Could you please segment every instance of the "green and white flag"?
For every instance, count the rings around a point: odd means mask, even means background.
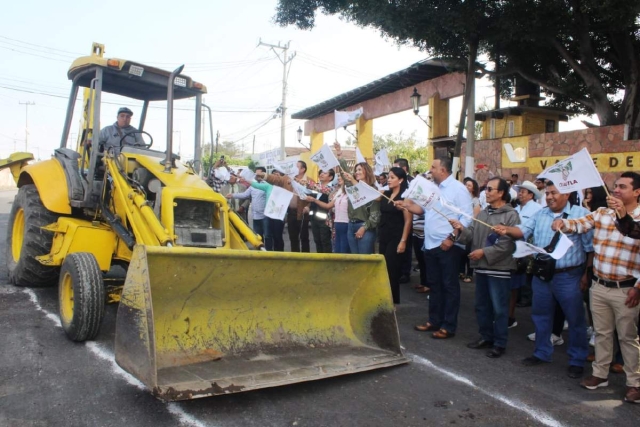
[[[552,181],[560,193],[568,193],[594,187],[605,186],[600,174],[596,168],[587,149],[583,149],[548,168],[538,175],[538,178],[544,178]]]
[[[370,186],[363,182],[359,182],[355,185],[345,187],[347,195],[351,203],[353,208],[356,209],[370,202],[377,200],[381,195],[378,191]]]
[[[405,199],[409,199],[420,205],[426,210],[430,210],[433,206],[440,198],[440,191],[437,185],[421,176],[418,176],[412,180],[408,189],[402,195]]]
[[[317,164],[320,170],[325,171],[332,169],[340,164],[331,150],[328,145],[324,144],[320,149],[320,150],[310,156],[310,158],[313,162]]]
[[[264,215],[271,218],[283,221],[290,202],[293,197],[293,193],[282,188],[274,185],[265,206]]]

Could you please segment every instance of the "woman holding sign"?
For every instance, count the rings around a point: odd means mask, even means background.
[[[348,238],[350,250],[352,254],[373,254],[375,242],[377,237],[377,229],[380,219],[380,203],[377,198],[376,200],[372,200],[361,206],[354,208],[350,199],[349,201],[348,210],[349,225],[348,223]],[[349,169],[346,163],[342,158],[342,153],[340,144],[336,142],[334,147],[343,172],[341,173],[347,188],[354,186],[359,182],[363,182],[370,187],[375,188],[376,179],[371,166],[365,162],[356,164],[353,175],[348,173]]]
[[[380,206],[381,218],[379,228],[379,253],[384,255],[390,282],[394,304],[400,304],[400,291],[399,282],[401,274],[401,267],[406,249],[406,242],[410,235],[412,222],[412,214],[400,205],[396,206],[395,202],[403,200],[402,195],[408,186],[406,173],[402,168],[392,167],[388,175],[388,183],[389,189],[383,193],[388,199],[381,201]]]

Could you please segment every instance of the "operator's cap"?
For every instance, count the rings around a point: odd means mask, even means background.
[[[122,107],[118,109],[117,115],[121,115],[119,114],[124,113],[131,115],[133,115],[133,111],[126,107]]]

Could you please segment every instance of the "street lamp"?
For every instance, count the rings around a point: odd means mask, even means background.
[[[420,101],[421,95],[418,93],[417,88],[414,87],[414,89],[413,93],[410,97],[414,114],[422,120],[429,128],[431,127],[428,122],[428,121],[423,118],[424,117],[419,116]]]
[[[296,131],[298,143],[309,150],[310,150],[310,147],[309,147],[300,141],[302,141],[303,131],[299,125],[299,127],[297,131]]]

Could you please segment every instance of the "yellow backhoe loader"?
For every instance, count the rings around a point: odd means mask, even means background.
[[[60,147],[49,160],[32,163],[29,153],[16,153],[0,164],[11,169],[19,189],[11,210],[7,236],[7,261],[10,281],[17,286],[43,286],[59,284],[59,316],[66,335],[73,341],[93,340],[98,335],[106,305],[105,274],[116,265],[126,269],[126,280],[113,299],[120,301],[116,320],[115,355],[118,364],[145,384],[158,397],[165,400],[190,399],[325,378],[407,363],[402,351],[383,256],[285,253],[263,251],[261,240],[199,176],[202,97],[207,88],[181,73],[183,66],[169,72],[133,61],[103,57],[104,46],[95,43],[91,55],[75,60],[67,73],[72,85]],[[102,94],[117,94],[142,103],[138,129],[149,139],[145,147],[122,146],[105,148],[99,141]],[[172,150],[173,99],[194,99],[195,162],[184,165]],[[151,101],[166,107],[166,150],[153,150],[153,138],[143,129]],[[79,88],[85,89],[84,123],[76,149],[66,148]]]

